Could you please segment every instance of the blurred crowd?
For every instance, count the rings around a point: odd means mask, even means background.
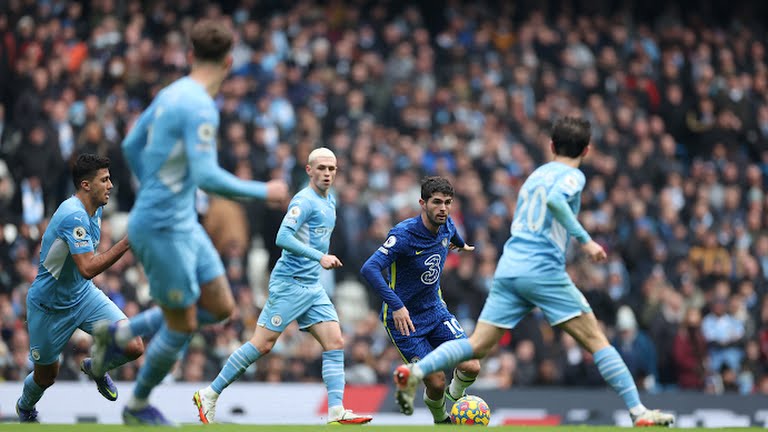
[[[387,383],[398,357],[377,317],[381,300],[359,280],[358,269],[398,221],[418,213],[419,179],[428,174],[451,178],[458,193],[452,216],[475,253],[449,256],[441,280],[443,297],[469,334],[480,311],[514,214],[517,189],[531,171],[550,158],[549,126],[560,115],[581,115],[593,123],[593,145],[583,166],[587,179],[579,220],[610,254],[607,264],[590,264],[572,244],[567,268],[644,391],[685,390],[768,394],[768,110],[768,63],[765,33],[766,6],[749,2],[703,2],[692,11],[650,0],[628,8],[620,1],[469,2],[447,1],[437,10],[427,2],[345,0],[288,2],[244,0],[210,4],[196,0],[122,1],[7,0],[0,10],[0,378],[18,382],[31,370],[25,321],[25,293],[37,273],[40,237],[53,210],[73,191],[68,168],[73,156],[84,151],[109,156],[116,189],[105,213],[100,249],[105,250],[122,235],[136,187],[120,153],[120,140],[159,89],[187,72],[187,28],[201,15],[226,20],[236,32],[233,70],[216,100],[221,112],[219,163],[243,179],[285,178],[296,191],[305,185],[304,161],[313,147],[329,146],[339,158],[337,224],[331,248],[345,265],[326,278],[345,331],[348,383]],[[262,203],[230,201],[200,193],[197,211],[221,254],[238,303],[231,321],[200,332],[168,380],[210,381],[231,352],[249,337],[265,298],[267,273],[279,255],[273,240],[285,209],[265,207]],[[498,388],[546,385],[603,386],[591,356],[534,312],[512,331],[485,363],[478,386]],[[321,381],[320,346],[291,325],[273,351],[245,373],[244,381]],[[130,253],[93,281],[130,316],[150,306],[146,278]],[[77,364],[89,352],[90,336],[77,332],[63,354],[60,379],[84,379]],[[132,380],[140,360],[115,372],[118,379]]]

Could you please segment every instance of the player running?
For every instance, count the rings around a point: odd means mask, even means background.
[[[345,410],[342,404],[345,384],[344,367],[344,344],[337,314],[325,290],[319,282],[321,268],[330,269],[341,267],[342,263],[336,256],[328,254],[331,235],[335,227],[336,217],[336,199],[329,193],[337,173],[336,157],[333,152],[325,147],[311,151],[305,168],[310,180],[309,186],[298,192],[291,201],[277,235],[276,243],[283,251],[270,277],[268,300],[260,315],[252,338],[231,355],[217,377],[211,385],[194,393],[193,398],[202,424],[214,422],[216,402],[223,390],[242,375],[247,368],[259,358],[269,353],[280,335],[291,322],[296,320],[301,330],[310,332],[323,348],[322,359],[322,375],[328,391],[328,424],[363,424],[371,421],[372,417],[358,415],[349,410]]]
[[[466,244],[457,231],[450,215],[455,190],[448,180],[440,177],[428,177],[421,182],[421,214],[398,224],[392,229],[383,245],[366,261],[361,270],[362,275],[384,300],[380,317],[393,343],[406,363],[414,363],[425,356],[442,343],[457,339],[467,339],[464,331],[458,321],[448,310],[442,299],[439,282],[449,248],[461,251],[473,251],[474,247]],[[441,369],[424,375],[423,380],[426,387],[423,398],[433,417],[435,423],[451,423],[446,410],[446,400],[449,410],[475,380],[480,370],[479,360],[468,360],[456,365],[450,387],[446,390],[446,377]],[[410,416],[413,412],[412,400],[398,402],[403,413]],[[389,273],[387,279],[382,274],[383,269]]]
[[[141,183],[128,223],[128,237],[133,251],[143,266],[149,280],[151,297],[161,306],[166,323],[153,338],[147,349],[146,359],[139,372],[132,396],[123,411],[124,423],[163,425],[172,423],[147,401],[150,393],[163,379],[176,361],[179,353],[201,325],[212,324],[227,319],[233,310],[234,302],[221,260],[210,239],[198,221],[195,205],[195,193],[198,188],[224,196],[258,198],[279,201],[287,200],[287,185],[282,181],[261,182],[241,180],[218,166],[216,140],[219,123],[219,114],[212,96],[216,95],[232,64],[233,33],[224,21],[205,19],[193,25],[190,35],[192,49],[190,74],[177,80],[159,92],[151,104],[141,115],[121,145],[130,167]],[[95,335],[94,368],[97,372],[123,351],[127,340],[143,334],[145,318],[140,314],[123,325],[98,326]]]
[[[484,357],[500,339],[506,330],[514,328],[525,315],[535,307],[540,308],[551,325],[561,328],[572,336],[583,348],[592,353],[600,374],[625,402],[635,426],[671,425],[674,421],[674,415],[648,409],[641,403],[635,383],[620,355],[609,343],[600,328],[589,304],[565,272],[565,254],[570,236],[576,237],[585,253],[596,262],[605,261],[606,254],[602,247],[592,240],[576,218],[580,207],[581,192],[585,183],[585,176],[578,168],[582,160],[588,154],[591,133],[589,121],[566,117],[557,121],[553,128],[551,142],[554,160],[540,167],[529,176],[520,190],[510,238],[506,243],[496,270],[492,287],[472,337],[444,343],[418,363],[398,367],[394,373],[397,399],[404,411],[412,410],[417,382],[425,376],[465,360]]]
[[[100,240],[102,208],[107,204],[113,186],[109,171],[110,159],[96,155],[80,154],[72,169],[72,177],[76,190],[75,194],[61,204],[52,217],[43,235],[38,273],[29,290],[26,301],[31,360],[35,369],[25,378],[22,394],[15,405],[20,422],[37,422],[38,413],[35,406],[47,388],[53,385],[59,371],[59,355],[77,328],[92,334],[95,323],[105,320],[111,324],[128,318],[91,280],[119,260],[130,248],[124,237],[103,254],[95,254]],[[94,373],[91,358],[81,361],[81,370],[96,382],[98,391],[108,400],[115,401],[118,396],[117,388],[106,372]],[[121,356],[117,356],[103,366],[105,371],[115,368],[142,355],[144,348],[140,338],[130,338]]]

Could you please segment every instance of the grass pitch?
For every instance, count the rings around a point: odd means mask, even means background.
[[[292,426],[288,425],[241,425],[237,424],[187,425],[171,428],[143,427],[134,427],[119,425],[83,424],[70,425],[1,423],[0,432],[112,432],[155,431],[162,430],[186,432],[308,432],[338,427],[339,426],[313,425]],[[602,432],[628,432],[628,428],[605,426],[583,426],[566,425],[553,427],[519,426],[493,427],[493,431],[526,432],[558,432],[573,431],[584,432],[596,430]],[[428,431],[453,432],[466,431],[465,426],[385,426],[365,425],[363,426],[345,426],[353,428],[360,427],[371,432],[424,432]],[[754,427],[750,428],[721,428],[716,430],[737,432],[766,431],[762,428]],[[688,428],[683,430],[693,432],[707,432],[715,429],[695,428]],[[662,430],[662,428],[653,428],[653,430]]]

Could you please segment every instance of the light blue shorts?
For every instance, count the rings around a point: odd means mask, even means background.
[[[331,321],[338,322],[338,315],[324,288],[320,284],[309,286],[301,284],[296,281],[281,279],[271,279],[269,285],[269,295],[265,306],[258,319],[258,325],[276,332],[283,332],[292,321],[296,320],[300,329],[305,331],[314,324]]]
[[[85,291],[83,299],[74,308],[65,310],[58,310],[50,309],[43,305],[27,300],[27,319],[30,347],[29,359],[35,364],[48,365],[56,362],[67,343],[78,328],[90,334],[95,323],[102,320],[107,320],[111,322],[127,319],[125,315],[103,292],[94,286]]]
[[[566,274],[558,278],[547,279],[535,278],[495,278],[491,289],[479,318],[479,320],[500,328],[514,328],[524,316],[535,307],[540,308],[551,326],[555,326],[583,314],[592,312],[591,307],[584,296]]]
[[[162,306],[173,309],[183,309],[197,302],[200,295],[200,286],[224,274],[224,268],[219,255],[203,227],[199,224],[190,232],[152,231],[140,229],[129,224],[128,238],[133,252],[142,264],[150,285],[150,293],[153,299]]]

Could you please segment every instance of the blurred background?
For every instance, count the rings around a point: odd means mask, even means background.
[[[200,15],[224,20],[235,30],[234,66],[216,101],[220,109],[219,164],[243,179],[285,178],[296,192],[306,184],[305,161],[311,149],[327,145],[339,158],[337,224],[330,249],[345,264],[323,281],[338,309],[345,334],[348,384],[389,383],[392,368],[401,361],[378,320],[380,300],[358,277],[359,268],[397,222],[418,213],[419,179],[427,174],[447,176],[458,190],[452,217],[469,243],[478,246],[474,254],[449,255],[440,283],[446,303],[470,334],[484,301],[514,213],[517,190],[529,173],[549,158],[549,127],[559,115],[578,115],[593,122],[593,146],[582,168],[587,177],[580,220],[609,253],[607,264],[593,265],[575,250],[569,251],[568,271],[589,302],[643,391],[768,394],[768,192],[768,67],[766,29],[768,3],[741,1],[466,1],[428,2],[341,0],[320,1],[232,0],[215,4],[194,0],[163,1],[115,0],[5,0],[0,7],[0,380],[20,381],[31,369],[25,319],[25,295],[37,272],[41,235],[54,209],[73,192],[69,169],[73,157],[83,151],[109,156],[116,189],[105,211],[100,250],[106,250],[123,235],[136,188],[120,152],[120,141],[159,89],[187,73],[187,30]],[[238,306],[230,322],[200,332],[168,381],[209,381],[233,351],[249,338],[266,297],[266,280],[279,254],[273,242],[284,210],[267,208],[261,203],[230,201],[200,193],[198,215],[221,254]],[[485,362],[477,388],[500,389],[539,386],[604,386],[591,357],[535,311],[510,333]],[[243,381],[321,383],[320,346],[292,325],[280,339],[272,354],[250,367]],[[93,280],[129,316],[151,306],[143,271],[130,254]],[[90,336],[78,331],[62,354],[60,380],[85,380],[78,361],[89,353]],[[118,379],[132,381],[141,360],[112,373]]]

